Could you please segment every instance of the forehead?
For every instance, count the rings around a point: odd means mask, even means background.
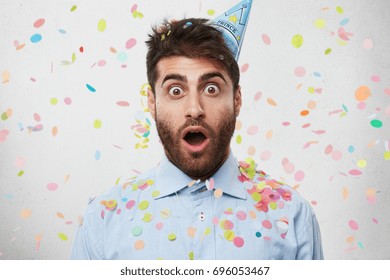
[[[227,72],[219,65],[215,62],[211,60],[204,58],[189,58],[181,56],[175,56],[171,57],[162,58],[157,64],[157,71],[158,75],[157,77],[157,81],[162,80],[166,75],[173,74],[180,74],[186,76],[189,80],[196,79],[203,74],[211,72],[220,72],[224,76],[227,81],[231,82],[230,78]]]

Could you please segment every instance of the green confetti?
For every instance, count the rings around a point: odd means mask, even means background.
[[[302,35],[298,34],[294,35],[291,41],[291,44],[296,48],[300,48],[303,44],[304,40]]]
[[[99,32],[104,32],[106,28],[107,24],[105,20],[104,19],[100,19],[98,23],[98,27],[97,27]]]
[[[62,240],[64,241],[68,240],[67,234],[66,236],[64,233],[58,233],[58,237]]]
[[[148,208],[149,204],[149,202],[145,200],[143,201],[141,201],[138,206],[139,209],[142,210],[146,210]]]
[[[331,48],[327,48],[325,51],[325,55],[327,55],[331,53],[332,51],[332,49]]]
[[[94,121],[93,127],[94,125],[94,128],[99,129],[102,127],[102,123],[101,120],[97,119]]]
[[[24,171],[23,170],[19,171],[19,172],[17,176],[20,177],[24,174]]]
[[[189,260],[194,260],[194,252],[192,251],[188,253],[190,254],[187,256],[189,256]]]
[[[72,56],[72,62],[73,64],[76,60],[76,55],[73,51]]]
[[[51,97],[50,102],[52,105],[56,105],[58,103],[58,99],[56,98],[52,98]]]
[[[8,119],[8,117],[5,111],[3,114],[2,112],[1,119],[4,121]]]
[[[75,5],[73,5],[70,10],[72,12],[74,12],[77,8],[77,6]]]
[[[369,123],[375,128],[381,128],[383,125],[382,121],[378,120],[373,120]]]
[[[338,7],[337,5],[336,10],[339,14],[343,14],[344,12],[343,8],[339,6]]]

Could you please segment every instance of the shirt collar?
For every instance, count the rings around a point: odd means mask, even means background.
[[[160,194],[154,198],[157,199],[170,195],[181,190],[194,180],[179,169],[164,155],[156,171],[156,189]],[[239,174],[238,163],[231,150],[228,158],[215,174],[211,177],[214,181],[214,189],[221,189],[226,194],[242,199],[246,199],[246,191],[242,184],[238,179]]]

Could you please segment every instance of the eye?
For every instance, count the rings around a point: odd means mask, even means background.
[[[218,86],[213,84],[211,84],[207,85],[204,89],[204,93],[212,95],[219,93],[220,93],[220,90]]]
[[[173,96],[178,96],[182,94],[183,92],[183,91],[180,87],[176,86],[170,88],[168,93]]]

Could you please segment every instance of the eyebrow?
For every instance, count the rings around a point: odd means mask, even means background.
[[[169,80],[176,80],[184,82],[188,82],[187,77],[183,75],[177,73],[173,73],[165,76],[161,84],[161,88],[165,82]],[[226,84],[227,82],[224,76],[221,72],[209,72],[211,73],[206,73],[202,75],[199,77],[199,81],[201,81],[203,82],[215,77],[217,77],[221,78]]]
[[[176,80],[184,82],[187,82],[187,78],[184,76],[180,74],[174,73],[170,74],[169,74],[165,76],[161,84],[161,88],[165,82],[169,80]]]

